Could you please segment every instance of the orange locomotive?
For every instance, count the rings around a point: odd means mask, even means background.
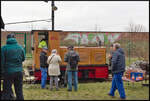
[[[106,63],[106,48],[98,46],[96,43],[95,46],[91,47],[87,47],[86,45],[88,44],[89,46],[91,43],[85,40],[87,40],[85,33],[89,33],[89,36],[94,38],[95,34],[93,37],[91,33],[89,32],[79,32],[63,31],[59,31],[41,30],[33,30],[32,33],[32,44],[34,48],[33,53],[33,59],[34,59],[32,67],[34,70],[34,75],[36,78],[36,80],[41,80],[40,69],[40,61],[39,56],[42,49],[38,47],[40,41],[43,37],[43,36],[47,38],[48,54],[49,56],[50,54],[52,49],[57,49],[58,53],[61,57],[62,59],[62,63],[60,67],[61,71],[61,76],[62,78],[65,74],[66,63],[64,61],[64,56],[67,50],[67,46],[71,44],[75,46],[75,52],[76,50],[79,54],[80,58],[79,66],[79,70],[78,75],[79,79],[101,79],[99,78],[107,79],[108,77],[108,66]],[[93,38],[93,42],[97,42],[95,40],[99,41],[97,36],[94,40]],[[82,40],[80,36],[84,37]]]

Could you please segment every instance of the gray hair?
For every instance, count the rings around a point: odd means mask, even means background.
[[[118,43],[114,43],[114,47],[117,49],[121,48],[120,47],[120,44]]]
[[[58,50],[54,49],[50,52],[53,53],[57,53],[57,51]]]

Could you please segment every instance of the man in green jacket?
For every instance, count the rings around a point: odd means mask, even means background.
[[[40,41],[38,48],[40,48],[47,47],[47,43],[48,39],[44,38]]]
[[[18,44],[14,34],[9,34],[7,37],[6,45],[4,45],[1,49],[1,67],[3,71],[4,77],[4,81],[3,86],[4,96],[3,96],[5,100],[11,100],[11,95],[12,93],[11,88],[12,90],[12,85],[14,82],[14,86],[16,95],[16,100],[24,100],[22,88],[23,84],[23,77],[22,70],[23,72],[22,63],[25,59],[25,53],[23,48]]]

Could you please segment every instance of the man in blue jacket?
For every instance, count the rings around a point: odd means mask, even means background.
[[[48,68],[47,59],[48,57],[47,56],[48,48],[47,47],[43,47],[41,52],[40,55],[40,63],[41,77],[41,87],[43,90],[46,86],[47,76],[47,72]]]
[[[24,100],[22,88],[23,84],[23,75],[22,70],[23,72],[22,63],[25,59],[25,54],[24,50],[17,42],[14,34],[9,34],[7,37],[6,45],[4,45],[1,49],[1,67],[3,71],[4,77],[4,81],[3,85],[4,97],[5,100],[13,100],[11,99],[12,91],[12,85],[14,82],[14,86],[16,95],[16,100]]]
[[[122,48],[120,48],[120,44],[119,43],[115,43],[113,46],[114,53],[113,51],[113,53],[111,62],[112,68],[113,77],[112,82],[112,86],[110,91],[108,95],[114,97],[115,90],[118,89],[120,96],[121,99],[126,99],[125,90],[124,90],[122,77],[124,72],[125,72],[125,56],[124,52]]]

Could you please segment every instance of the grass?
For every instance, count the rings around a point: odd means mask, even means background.
[[[67,88],[60,88],[60,90],[58,91],[55,90],[51,91],[48,89],[42,89],[40,88],[40,84],[24,84],[23,87],[24,99],[27,100],[119,100],[119,94],[117,90],[115,94],[116,97],[114,98],[111,97],[106,94],[109,92],[111,86],[111,82],[106,81],[108,82],[104,82],[86,83],[79,83],[78,87],[79,87],[78,91],[76,93],[75,91],[69,92],[68,93]],[[133,86],[130,82],[130,85],[126,85],[129,83],[125,82],[124,81],[124,86],[127,98],[127,100],[148,100],[149,98],[149,87],[143,87],[141,84],[141,82],[136,82]],[[49,86],[47,83],[47,88],[49,88]]]
[[[79,83],[78,87],[79,87],[78,91],[76,93],[75,91],[69,92],[68,93],[67,88],[60,88],[60,91],[56,91],[54,88],[54,91],[50,91],[49,89],[42,89],[40,88],[40,84],[24,84],[23,87],[24,99],[27,100],[119,100],[119,94],[117,90],[115,94],[117,96],[114,98],[111,97],[106,94],[109,92],[111,86],[111,82],[106,81],[108,82],[104,82],[86,83]],[[149,87],[143,87],[141,84],[141,82],[138,82],[134,83],[134,86],[130,83],[129,87],[127,82],[124,82],[124,86],[127,98],[127,100],[148,100],[149,98]],[[25,66],[31,65],[32,61],[32,59],[28,59],[25,63],[24,62]],[[131,63],[135,61],[139,59],[136,58],[131,58]],[[129,62],[127,57],[126,60],[126,65],[129,65]],[[49,86],[47,83],[47,88],[49,88]]]
[[[42,89],[40,88],[40,84],[23,84],[23,89],[24,99],[27,100],[119,100],[119,94],[117,90],[115,94],[116,97],[114,98],[111,97],[106,94],[110,91],[111,83],[110,81],[106,81],[104,82],[86,83],[79,83],[78,88],[79,88],[77,92],[74,91],[70,92],[67,91],[67,88],[60,88],[60,91],[56,91],[54,88],[54,91],[50,91],[49,89]],[[130,84],[129,86],[127,82],[124,82],[124,86],[127,98],[127,100],[149,100],[149,87],[143,87],[141,84],[141,82],[135,82],[133,86],[130,82]],[[25,67],[31,64],[32,62],[30,58],[29,60],[24,63],[24,65]],[[131,61],[136,61],[136,59],[131,59]],[[49,86],[47,83],[47,88],[49,88]],[[14,88],[13,89],[14,91]]]

